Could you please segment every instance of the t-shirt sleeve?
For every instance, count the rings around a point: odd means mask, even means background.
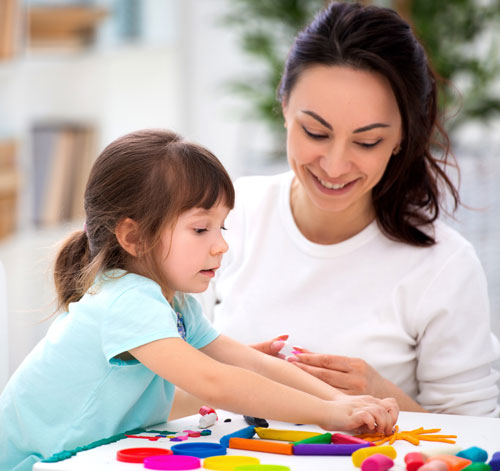
[[[143,283],[126,290],[117,298],[113,302],[103,314],[104,318],[101,329],[102,347],[107,360],[114,363],[113,358],[117,355],[137,347],[163,338],[180,337],[177,327],[176,315],[156,284],[150,283]]]
[[[422,300],[417,310],[417,321],[419,325],[419,339],[417,349],[418,358],[417,377],[419,384],[418,402],[425,408],[432,412],[472,415],[482,415],[499,416],[497,380],[499,376],[490,364],[499,358],[499,343],[496,337],[491,333],[488,295],[486,279],[480,263],[471,246],[466,246],[454,254],[436,275],[422,295]]]
[[[210,343],[218,337],[219,333],[204,315],[200,304],[192,295],[185,295],[183,305],[182,311],[186,328],[187,343],[198,349],[202,348]]]

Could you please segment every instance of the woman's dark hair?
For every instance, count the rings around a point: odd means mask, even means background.
[[[97,274],[112,269],[127,269],[131,257],[120,245],[115,235],[116,226],[126,218],[131,218],[138,224],[140,239],[138,257],[146,268],[147,275],[159,283],[163,289],[166,285],[153,255],[153,250],[159,242],[162,230],[168,226],[173,227],[182,212],[197,207],[208,209],[220,201],[231,209],[234,205],[234,189],[230,178],[220,161],[210,152],[203,147],[185,141],[175,133],[165,130],[143,130],[120,137],[105,148],[92,167],[85,191],[84,202],[86,217],[86,229],[74,233],[67,239],[58,253],[55,265],[54,279],[60,308],[67,308],[70,302],[78,301],[92,285]]]
[[[278,99],[285,104],[304,69],[317,65],[342,66],[379,73],[388,80],[397,101],[402,120],[403,138],[399,152],[392,156],[381,180],[374,188],[372,195],[378,223],[385,234],[390,238],[418,246],[428,246],[436,243],[430,231],[422,231],[422,227],[433,223],[438,217],[443,201],[443,189],[449,189],[455,210],[460,203],[458,191],[443,169],[449,164],[450,150],[449,138],[438,120],[436,76],[432,70],[423,48],[414,35],[409,25],[394,11],[389,9],[352,3],[333,2],[317,15],[313,21],[296,38],[288,57],[278,91]],[[442,155],[439,159],[431,154],[439,149]]]

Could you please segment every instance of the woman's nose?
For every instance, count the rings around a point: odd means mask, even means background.
[[[320,166],[330,178],[337,178],[349,172],[351,167],[351,163],[350,158],[344,146],[336,144],[332,144],[326,151],[324,155],[320,159]]]

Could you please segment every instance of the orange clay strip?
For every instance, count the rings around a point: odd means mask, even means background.
[[[457,443],[451,438],[457,438],[457,435],[429,435],[442,430],[437,428],[433,429],[425,429],[422,427],[409,431],[399,431],[399,427],[395,426],[395,431],[392,435],[386,436],[380,433],[370,434],[364,434],[356,435],[356,437],[375,443],[377,445],[381,445],[388,442],[390,446],[397,440],[404,440],[415,445],[419,445],[421,441],[425,441],[440,442],[452,444]]]
[[[248,439],[242,438],[234,437],[229,439],[229,448],[263,452],[270,453],[290,455],[294,454],[293,453],[293,445],[289,443],[278,443],[270,441],[257,439]]]

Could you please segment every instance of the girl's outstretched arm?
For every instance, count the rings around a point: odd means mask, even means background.
[[[265,417],[271,419],[295,423],[307,423],[316,424],[327,430],[376,430],[381,432],[390,433],[397,417],[397,407],[394,401],[389,408],[383,401],[367,396],[341,396],[335,400],[328,400],[327,395],[320,397],[279,383],[247,369],[218,361],[177,338],[166,338],[149,343],[131,350],[131,354],[152,371],[215,407],[247,415]],[[219,348],[227,345],[223,337],[218,344],[207,349],[217,357]],[[235,351],[235,357],[238,361],[246,355],[241,351]],[[228,357],[233,352],[227,352]]]

